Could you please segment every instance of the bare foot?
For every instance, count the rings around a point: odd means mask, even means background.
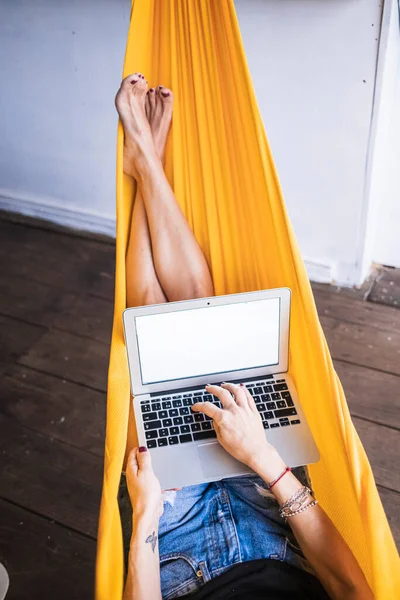
[[[173,94],[171,90],[160,85],[156,89],[152,88],[148,91],[146,101],[146,113],[150,126],[154,142],[155,149],[160,159],[164,162],[164,155],[166,143],[171,124],[173,108]]]
[[[125,135],[124,144],[124,172],[138,180],[143,166],[150,160],[154,159],[159,160],[159,156],[156,152],[149,123],[147,119],[145,107],[147,90],[148,89],[147,82],[141,73],[136,73],[125,78],[122,82],[119,90],[116,96],[115,102],[124,130]]]

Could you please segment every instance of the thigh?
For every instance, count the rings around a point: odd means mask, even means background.
[[[218,492],[217,486],[213,484],[204,484],[193,486],[188,486],[177,492],[164,492],[164,511],[159,524],[159,536],[160,570],[162,598],[168,600],[189,594],[197,590],[209,578],[207,563],[209,508]]]

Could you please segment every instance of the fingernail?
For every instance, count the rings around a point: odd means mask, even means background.
[[[147,452],[147,447],[143,446],[139,447],[139,452]]]
[[[170,95],[169,92],[161,92],[161,93],[163,97],[168,97]]]

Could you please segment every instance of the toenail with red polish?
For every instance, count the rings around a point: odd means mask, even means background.
[[[132,80],[131,83],[132,85],[136,84],[138,80]]]
[[[148,449],[144,446],[140,446],[142,447],[139,447],[139,452],[146,452],[147,450]]]
[[[160,85],[159,88],[160,90],[163,89],[164,86]]]
[[[148,91],[153,92],[155,91],[154,88],[149,88],[151,89]]]
[[[168,97],[170,95],[169,92],[162,92],[162,96],[164,97]]]

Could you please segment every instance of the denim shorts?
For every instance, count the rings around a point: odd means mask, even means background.
[[[219,575],[237,563],[264,558],[283,561],[314,575],[314,572],[302,553],[289,526],[279,515],[279,506],[272,493],[267,490],[265,484],[259,477],[250,475],[226,479],[216,482],[186,487],[179,492],[164,492],[164,511],[159,524],[159,547],[162,596],[163,600],[171,600],[194,592],[205,583]],[[121,482],[119,498],[124,535],[125,555],[127,559],[131,529],[131,511],[124,477]],[[307,469],[302,467],[292,471],[305,486],[311,487]]]

